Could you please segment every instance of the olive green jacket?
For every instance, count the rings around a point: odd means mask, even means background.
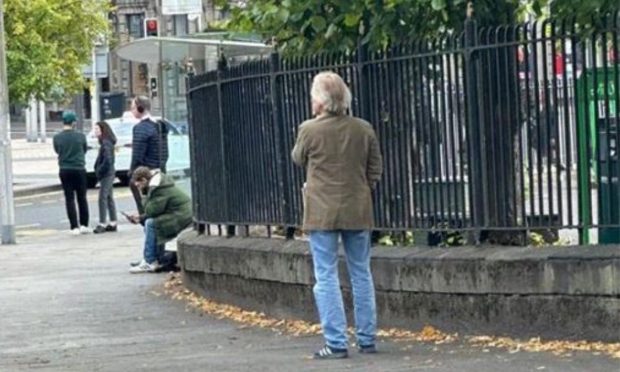
[[[320,230],[363,230],[372,228],[374,223],[371,193],[383,173],[382,158],[378,142],[374,131],[370,124],[358,118],[342,115],[325,115],[305,122],[300,125],[297,140],[292,153],[293,162],[306,169],[306,183],[304,187],[304,208],[303,227],[305,231]]]
[[[192,223],[192,211],[190,198],[180,189],[176,187],[173,180],[168,176],[162,173],[157,173],[150,181],[148,193],[144,199],[145,217],[154,219],[157,239],[157,244],[163,244],[175,238],[178,234]]]

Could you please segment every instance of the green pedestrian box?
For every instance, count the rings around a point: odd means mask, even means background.
[[[615,65],[605,68],[588,69],[578,78],[576,86],[578,128],[577,126],[578,156],[579,201],[579,223],[586,227],[582,230],[581,239],[581,244],[589,244],[589,236],[587,226],[592,225],[591,195],[590,182],[593,177],[598,185],[597,193],[598,209],[598,224],[604,227],[599,228],[599,244],[607,244],[620,243],[620,186],[619,182],[620,164],[618,153],[618,143],[620,139],[618,131],[618,74],[620,67]]]

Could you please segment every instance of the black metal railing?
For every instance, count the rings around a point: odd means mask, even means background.
[[[585,243],[590,241],[590,231],[597,231],[606,241],[620,240],[620,206],[618,146],[618,105],[620,101],[619,14],[609,15],[597,28],[581,29],[573,22],[541,22],[480,29],[469,19],[462,34],[398,45],[381,52],[368,52],[362,47],[351,54],[324,54],[305,57],[282,58],[276,53],[268,59],[247,62],[190,78],[189,100],[195,216],[198,225],[274,225],[294,227],[301,223],[303,173],[290,159],[298,125],[311,117],[309,91],[313,75],[326,69],[338,72],[348,84],[353,94],[352,113],[374,124],[384,156],[385,174],[375,193],[375,217],[378,231],[467,231],[478,237],[493,233],[570,229]]]

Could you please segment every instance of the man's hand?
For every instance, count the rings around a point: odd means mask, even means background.
[[[133,224],[137,224],[140,223],[140,216],[137,214],[128,214],[124,212],[121,212],[129,222]]]
[[[133,214],[128,217],[129,221],[133,224],[139,224],[140,222],[140,216],[137,214]]]

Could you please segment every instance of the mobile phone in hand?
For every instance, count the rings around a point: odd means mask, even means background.
[[[121,214],[130,222],[134,224],[136,224],[137,223],[132,215],[130,215],[122,211],[121,210]]]

